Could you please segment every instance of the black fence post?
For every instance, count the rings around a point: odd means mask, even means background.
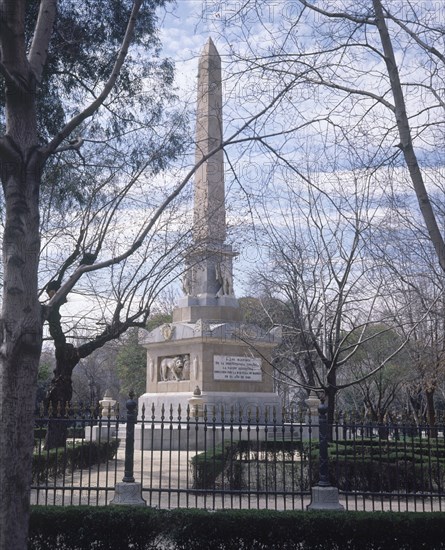
[[[127,413],[126,428],[125,451],[124,476],[121,482],[116,484],[114,497],[110,504],[115,505],[145,506],[146,502],[142,497],[142,483],[135,482],[134,473],[134,453],[135,425],[137,422],[137,404],[134,392],[130,390],[129,399],[126,403]]]
[[[135,395],[131,390],[129,395],[130,399],[126,403],[127,414],[126,429],[125,456],[125,469],[124,476],[122,480],[124,482],[135,482],[134,473],[134,439],[135,425],[137,421],[137,403],[134,399]]]
[[[329,478],[329,467],[328,444],[328,430],[327,415],[328,407],[322,401],[318,409],[319,415],[319,480],[317,485],[323,487],[330,487],[331,485]]]
[[[322,400],[318,408],[319,416],[319,480],[316,486],[313,486],[311,492],[311,501],[307,508],[309,510],[344,510],[344,508],[339,502],[339,495],[338,488],[331,486],[329,478],[329,459],[328,452],[329,428],[327,418],[327,412],[328,408]]]

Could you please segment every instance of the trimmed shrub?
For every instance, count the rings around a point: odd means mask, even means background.
[[[283,477],[283,471],[280,476],[276,471],[285,468],[290,469],[295,466],[294,458],[302,453],[302,443],[298,441],[284,440],[280,441],[227,441],[223,444],[218,445],[212,450],[199,453],[190,460],[191,471],[195,489],[218,489],[222,488],[234,490],[242,489],[247,486],[247,477],[250,481],[249,486],[255,483],[257,489],[264,489],[264,484],[269,476],[269,482]],[[251,476],[247,476],[246,471],[251,468]],[[268,469],[268,477],[264,468]],[[288,475],[290,480],[293,475]]]
[[[322,512],[284,512],[249,510],[237,510],[210,512],[202,510],[158,510],[141,507],[109,507],[96,508],[80,507],[32,507],[28,549],[33,550],[143,550],[165,549],[176,550],[327,550],[417,550],[421,549],[436,550],[445,549],[445,541],[443,537],[443,513],[406,513]]]
[[[427,440],[416,438],[397,441],[380,440],[372,439],[340,440],[329,444],[329,473],[331,483],[343,491],[384,492],[392,492],[396,491],[408,493],[423,492],[437,492],[445,488],[445,442],[434,440],[434,445],[429,445]],[[310,446],[306,445],[305,451],[312,465],[311,486],[318,482],[318,443],[314,443]]]
[[[32,469],[32,479],[33,483],[38,483],[49,478],[54,478],[61,475],[67,471],[71,472],[77,469],[89,468],[91,465],[103,463],[113,459],[116,455],[120,441],[118,438],[113,440],[99,443],[97,442],[84,441],[62,448],[58,448],[45,451],[40,451],[34,454]]]

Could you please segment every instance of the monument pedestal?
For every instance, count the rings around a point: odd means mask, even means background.
[[[139,398],[139,418],[143,415],[147,422],[153,417],[159,422],[162,414],[167,421],[170,417],[176,420],[179,414],[185,420],[195,389],[200,392],[201,409],[206,408],[207,418],[219,422],[233,418],[244,423],[258,419],[262,423],[282,420],[282,406],[279,397],[273,390],[273,374],[270,360],[271,350],[277,345],[277,335],[273,332],[265,332],[255,326],[236,322],[198,320],[194,323],[188,322],[177,322],[163,325],[148,333],[144,331],[140,336],[140,341],[147,350],[147,392]]]
[[[282,405],[279,396],[273,392],[202,392],[201,397],[202,401],[199,406],[199,418],[205,417],[208,422],[214,422],[238,423],[247,424],[250,420],[253,424],[258,422],[272,424],[274,420],[280,423],[282,419]],[[144,410],[144,421],[149,424],[154,414],[154,422],[160,423],[162,414],[166,422],[178,422],[178,415],[183,422],[187,419],[187,413],[191,419],[196,415],[192,403],[193,392],[167,392],[163,393],[145,393],[138,400],[139,419]]]

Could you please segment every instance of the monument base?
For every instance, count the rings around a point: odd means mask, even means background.
[[[280,397],[275,392],[201,392],[198,408],[198,416],[202,417],[206,410],[206,417],[209,422],[214,421],[218,422],[265,423],[282,422],[282,405]],[[145,393],[139,399],[138,403],[139,419],[141,419],[143,409],[145,421],[150,421],[153,417],[155,422],[160,422],[162,413],[166,421],[171,419],[176,422],[180,413],[181,419],[186,421],[188,409],[190,418],[196,416],[196,407],[193,403],[193,394],[189,392],[168,392],[164,393]]]
[[[343,511],[344,507],[339,503],[339,497],[338,488],[329,486],[328,487],[318,486],[313,486],[312,489],[312,494],[311,503],[307,506],[307,510],[332,510]]]
[[[142,497],[142,487],[141,483],[133,482],[121,482],[116,484],[115,489],[115,494],[114,498],[109,504],[111,505],[141,506],[146,506],[146,501]]]
[[[142,410],[144,423],[138,423],[135,428],[135,449],[158,450],[169,446],[170,450],[185,450],[191,447],[202,450],[210,445],[221,443],[229,434],[231,426],[237,426],[236,438],[265,440],[275,421],[281,430],[282,412],[280,397],[275,393],[203,392],[198,399],[191,393],[144,394],[139,399],[139,421],[142,421]],[[186,430],[184,426],[193,426],[193,431]],[[289,427],[289,438],[294,437]]]
[[[118,436],[119,427],[115,419],[111,419],[105,418],[102,425],[92,426],[90,429],[89,434],[86,429],[85,438],[94,441],[107,441]]]
[[[216,424],[208,423],[201,418],[191,419],[187,425],[184,421],[180,423],[167,420],[162,423],[147,422],[135,425],[134,444],[135,450],[164,451],[164,452],[179,451],[201,452],[205,450],[212,451],[216,447],[224,442],[250,441],[254,445],[259,441],[271,440],[273,436],[273,425],[249,424],[234,423]],[[307,425],[297,431],[290,425],[279,425],[279,438],[297,441],[301,438],[307,439],[309,435],[309,429]]]

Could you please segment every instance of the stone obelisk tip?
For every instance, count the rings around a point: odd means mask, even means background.
[[[214,150],[213,155],[197,168],[195,175],[194,233],[196,241],[224,244],[226,236],[224,174],[224,164],[223,151],[220,147],[222,143],[222,82],[220,57],[211,38],[209,38],[201,54],[199,62],[196,132],[196,149],[195,158],[197,165]]]
[[[202,55],[208,55],[208,54],[212,55],[216,55],[220,58],[219,53],[211,37],[209,37],[203,49]]]

